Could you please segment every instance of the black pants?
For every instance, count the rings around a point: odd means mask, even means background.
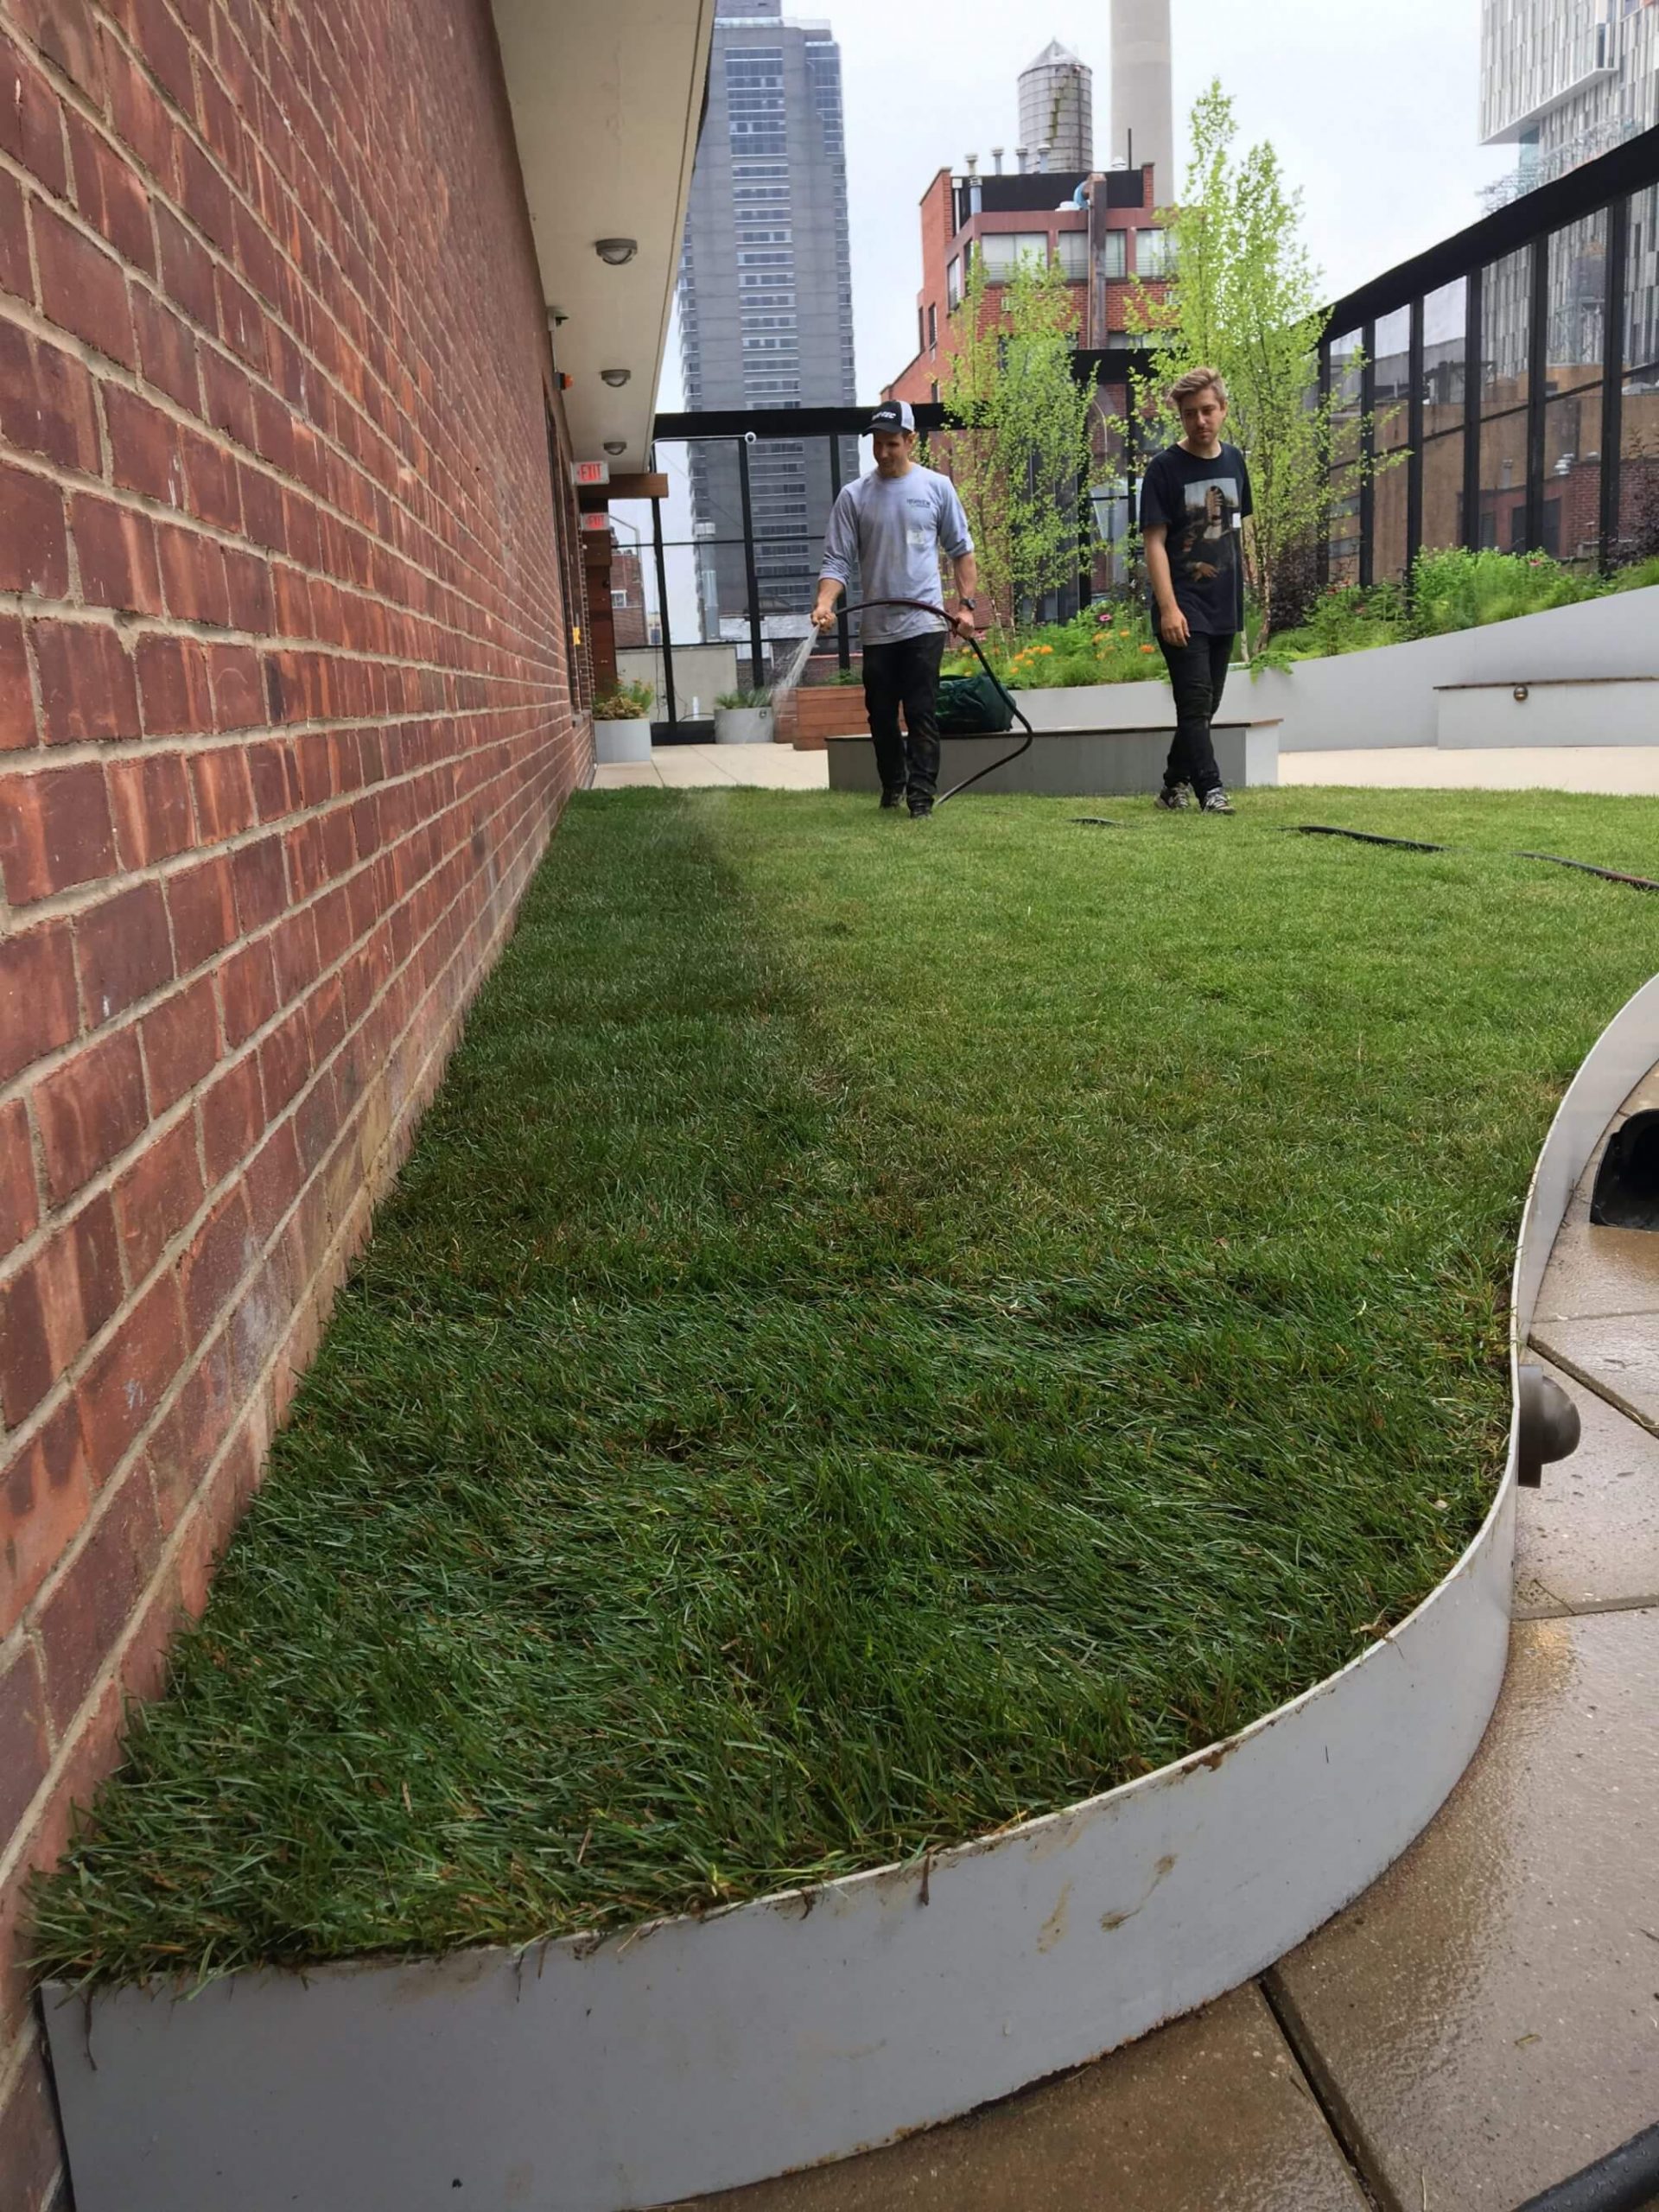
[[[889,794],[908,794],[912,804],[935,798],[941,751],[937,714],[939,674],[946,634],[941,630],[897,640],[863,646],[864,696],[883,791]],[[899,733],[899,711],[902,704],[907,736]]]
[[[1185,646],[1161,645],[1172,681],[1178,723],[1163,776],[1166,787],[1189,783],[1199,799],[1223,784],[1214,754],[1211,725],[1221,702],[1234,641],[1232,635],[1191,634]]]

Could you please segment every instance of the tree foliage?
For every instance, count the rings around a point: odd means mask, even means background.
[[[1077,564],[1079,492],[1086,466],[1091,396],[1073,373],[1077,307],[1061,268],[1024,257],[994,299],[976,254],[950,327],[950,351],[939,395],[953,421],[938,457],[957,484],[976,543],[981,584],[997,624],[1010,620],[1075,576]]]
[[[1162,216],[1173,238],[1173,276],[1161,299],[1137,283],[1128,301],[1128,327],[1154,357],[1151,373],[1135,381],[1131,408],[1136,440],[1166,443],[1180,436],[1180,424],[1167,400],[1168,387],[1188,369],[1205,363],[1222,371],[1230,396],[1228,435],[1245,454],[1254,493],[1255,522],[1246,536],[1247,574],[1265,636],[1296,618],[1310,559],[1329,527],[1332,462],[1352,462],[1351,488],[1376,467],[1357,405],[1360,357],[1346,356],[1342,377],[1325,396],[1319,392],[1318,353],[1327,315],[1319,276],[1300,238],[1301,194],[1287,188],[1274,147],[1266,141],[1237,156],[1234,105],[1217,80],[1198,99],[1190,120],[1192,154],[1182,205]]]

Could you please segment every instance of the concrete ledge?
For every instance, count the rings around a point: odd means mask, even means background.
[[[1529,681],[1485,681],[1436,686],[1437,742],[1444,749],[1659,745],[1659,675],[1554,677]]]
[[[44,2005],[79,2212],[283,2212],[296,2203],[404,2212],[442,2192],[484,2212],[627,2212],[851,2155],[1099,2056],[1252,1977],[1367,1888],[1432,1819],[1479,1743],[1503,1677],[1508,1643],[1516,1452],[1513,1422],[1506,1469],[1484,1524],[1453,1571],[1408,1618],[1328,1680],[1225,1741],[1110,1793],[931,1857],[710,1915],[529,1948],[232,1976],[193,1993],[159,1985],[92,1996],[50,1985]],[[1511,1382],[1557,1231],[1586,1161],[1659,1046],[1659,978],[1629,1001],[1586,1059],[1550,1128],[1528,1195],[1511,1294]]]
[[[1159,789],[1173,731],[1173,720],[1119,729],[1091,727],[1039,729],[1026,753],[974,786],[975,793],[1101,797],[1154,793]],[[1232,788],[1274,786],[1278,783],[1278,726],[1273,720],[1217,723],[1213,732],[1217,760],[1224,783]],[[1024,734],[1017,728],[992,736],[947,737],[942,741],[939,789],[944,791],[1018,747]],[[880,790],[873,743],[865,736],[830,738],[828,744],[830,789],[874,793]]]

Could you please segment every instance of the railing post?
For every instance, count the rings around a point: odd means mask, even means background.
[[[1548,352],[1548,233],[1535,235],[1531,244],[1529,275],[1529,316],[1528,359],[1527,477],[1525,500],[1525,536],[1528,550],[1540,550],[1542,546]]]
[[[1374,416],[1376,405],[1376,321],[1368,321],[1363,324],[1360,335],[1363,363],[1360,390],[1361,435],[1357,462],[1358,482],[1358,582],[1363,588],[1370,588],[1375,580],[1374,555],[1375,515],[1374,471],[1376,455]]]
[[[1630,196],[1621,194],[1608,207],[1606,247],[1606,287],[1603,334],[1604,369],[1600,449],[1602,459],[1599,513],[1599,565],[1605,574],[1613,567],[1620,533],[1623,388]]]
[[[849,618],[844,611],[848,595],[844,590],[838,603],[836,623],[838,667],[843,673],[850,670],[850,642]],[[840,435],[837,431],[830,439],[830,470],[832,507],[842,487],[842,459],[840,449]]]
[[[749,453],[750,433],[737,439],[750,638],[752,687],[758,690],[762,683],[763,658],[753,520]]]
[[[1483,313],[1484,270],[1478,265],[1469,271],[1467,280],[1465,363],[1463,540],[1466,550],[1478,550],[1479,547],[1480,440],[1484,376],[1484,317]]]
[[[1422,539],[1424,487],[1424,385],[1426,360],[1424,299],[1421,294],[1412,302],[1408,353],[1406,567],[1405,573],[1408,588]]]
[[[671,630],[669,609],[660,498],[652,498],[654,560],[658,596],[665,701],[670,729],[677,730],[678,721],[672,655]],[[654,448],[651,465],[655,468]]]

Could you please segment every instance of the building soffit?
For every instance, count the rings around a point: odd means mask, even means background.
[[[603,458],[606,442],[622,443],[612,464],[623,472],[644,469],[652,434],[704,97],[715,0],[494,0],[493,10],[545,303],[563,318],[551,330],[556,367],[572,380],[563,398],[572,445],[578,460]],[[624,266],[607,265],[594,250],[600,238],[634,238],[638,251]],[[626,385],[607,385],[602,371],[626,368]]]

